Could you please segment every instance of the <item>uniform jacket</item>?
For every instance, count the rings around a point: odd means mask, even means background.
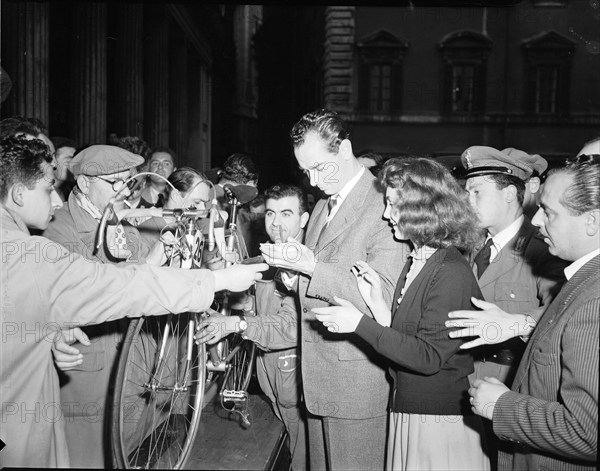
[[[533,313],[534,318],[539,318],[544,309],[548,306],[560,288],[560,283],[564,279],[563,270],[566,264],[556,257],[549,254],[547,246],[542,240],[536,237],[537,230],[526,217],[519,231],[502,249],[483,274],[479,280],[479,285],[486,301],[496,304],[503,310],[509,313]],[[476,266],[474,270],[476,275]]]
[[[455,247],[437,250],[428,260],[404,294],[400,303],[394,302],[391,328],[384,327],[371,318],[364,316],[355,331],[378,351],[391,361],[390,373],[394,382],[390,409],[395,412],[436,415],[463,415],[471,413],[466,397],[469,386],[468,375],[473,372],[473,361],[471,352],[458,349],[464,340],[450,338],[445,323],[449,311],[472,308],[470,297],[479,297],[481,293],[468,262]],[[409,267],[408,262],[399,279],[394,298],[398,299],[405,282]]]
[[[104,322],[127,316],[134,317],[143,312],[147,315],[158,315],[170,312],[204,311],[212,304],[214,289],[214,276],[207,270],[176,270],[134,265],[121,268],[92,262],[43,237],[31,236],[22,221],[4,208],[0,206],[1,290],[1,317],[2,339],[0,358],[0,396],[2,404],[2,424],[0,428],[0,437],[7,445],[0,454],[0,467],[7,466],[40,468],[70,466],[60,405],[59,383],[51,352],[52,341],[49,337],[59,329]]]
[[[526,217],[518,232],[502,249],[494,259],[478,281],[484,300],[493,303],[508,313],[527,313],[538,319],[557,293],[564,279],[563,270],[566,265],[563,261],[549,254],[547,245],[537,235],[537,230]],[[480,352],[501,349],[510,349],[516,358],[510,367],[505,367],[505,381],[511,381],[525,346],[520,338],[516,337],[497,345],[480,347],[473,352],[476,358],[480,356]],[[480,374],[492,374],[484,369]],[[476,275],[476,266],[472,267]]]
[[[530,339],[512,386],[512,391],[502,395],[496,403],[493,416],[493,428],[499,438],[513,442],[511,453],[499,452],[499,470],[525,469],[532,470],[596,470],[598,429],[599,341],[600,285],[600,256],[596,256],[577,271],[565,285],[541,318]]]
[[[366,260],[381,276],[385,299],[390,301],[394,286],[409,252],[407,245],[394,240],[389,225],[382,218],[384,207],[382,193],[378,192],[374,184],[375,178],[368,172],[364,172],[329,224],[324,228],[328,212],[326,199],[319,201],[315,207],[308,225],[305,241],[307,247],[315,252],[316,264],[312,277],[300,275],[299,290],[301,309],[301,336],[302,372],[304,396],[308,410],[315,415],[342,418],[360,419],[385,415],[390,386],[385,377],[385,361],[368,344],[354,334],[331,334],[315,318],[311,308],[327,306],[334,302],[333,296],[338,296],[351,302],[364,313],[371,315],[358,290],[355,277],[350,270],[357,260]]]
[[[275,281],[257,281],[256,288],[256,316],[246,316],[248,327],[245,337],[252,340],[259,348],[256,371],[260,386],[263,391],[276,405],[286,408],[298,407],[300,395],[300,359],[298,347],[298,316],[295,297],[291,296],[279,295],[275,288]]]

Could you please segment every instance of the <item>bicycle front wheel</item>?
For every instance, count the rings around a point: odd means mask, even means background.
[[[200,418],[204,391],[206,354],[204,346],[197,346],[193,340],[193,333],[198,314],[187,314],[140,318],[131,323],[122,350],[118,368],[112,422],[112,438],[115,463],[118,468],[161,468],[180,469],[185,463],[191,451]]]

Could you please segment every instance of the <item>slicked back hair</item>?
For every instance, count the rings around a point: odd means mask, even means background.
[[[515,176],[502,174],[496,174],[492,175],[485,176],[495,183],[497,188],[501,190],[509,186],[515,186],[517,193],[517,197],[518,203],[522,206],[524,201],[525,187],[525,182],[519,178]]]
[[[240,153],[236,153],[229,156],[224,163],[220,174],[221,178],[240,184],[247,184],[251,181],[258,181],[259,173],[254,162],[250,156]]]
[[[293,185],[281,184],[277,184],[265,190],[264,196],[265,202],[270,199],[278,200],[285,197],[296,196],[299,201],[299,205],[300,215],[308,211],[308,203],[307,194],[302,189],[298,187]]]
[[[49,147],[42,141],[38,139],[29,139],[24,135],[13,136],[4,137],[0,143],[0,201],[5,201],[10,188],[17,183],[23,183],[28,189],[33,189],[36,183],[45,176],[43,165],[44,162],[52,163],[52,155]]]
[[[481,234],[477,225],[477,218],[469,203],[467,194],[450,173],[448,169],[439,163],[427,158],[412,156],[400,159],[394,158],[387,161],[379,174],[380,185],[385,189],[392,188],[396,191],[399,198],[395,208],[398,213],[398,226],[403,234],[417,246],[427,246],[435,248],[446,248],[453,246],[462,251],[470,251],[480,239]]]
[[[169,176],[168,180],[182,195],[186,195],[196,184],[196,180],[200,179],[201,181],[205,182],[210,186],[205,175],[199,171],[190,167],[182,167],[177,169]],[[170,190],[170,186],[168,184],[166,188]]]
[[[548,176],[558,173],[565,173],[571,175],[573,179],[572,185],[570,185],[560,199],[561,204],[569,210],[572,215],[580,215],[589,211],[600,209],[600,154],[595,154],[587,155],[583,154],[567,160],[565,166],[552,169],[548,174]]]
[[[322,109],[304,115],[293,127],[290,134],[293,148],[301,146],[304,142],[307,134],[313,132],[326,142],[327,147],[330,152],[335,153],[339,152],[339,146],[344,139],[350,139],[350,129],[346,122],[334,111]]]

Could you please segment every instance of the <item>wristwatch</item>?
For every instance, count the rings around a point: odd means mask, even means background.
[[[239,334],[241,334],[245,333],[248,327],[248,323],[247,322],[244,314],[240,314],[239,317],[240,318],[239,325]]]

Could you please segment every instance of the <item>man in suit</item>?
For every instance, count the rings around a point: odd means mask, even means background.
[[[533,170],[528,161],[514,154],[509,154],[490,147],[474,146],[467,149],[461,157],[466,170],[466,187],[473,207],[487,236],[485,244],[475,256],[473,270],[478,279],[485,301],[494,303],[507,312],[516,312],[528,315],[527,320],[533,327],[556,293],[556,286],[562,278],[563,263],[549,254],[546,246],[536,235],[536,230],[523,212],[523,200],[525,192],[525,181],[531,177]],[[475,353],[475,378],[493,376],[508,384],[511,382],[525,346],[519,338],[513,338],[499,344],[481,346]],[[499,336],[503,334],[490,327],[487,336]]]
[[[474,412],[492,420],[494,432],[502,439],[511,442],[509,449],[499,453],[499,469],[541,469],[586,470],[596,469],[598,426],[599,343],[600,273],[600,155],[575,157],[564,167],[550,172],[541,194],[540,208],[533,220],[552,254],[572,263],[563,270],[567,281],[557,296],[544,313],[532,334],[510,390],[494,377],[475,380],[469,392]]]
[[[383,360],[371,347],[354,337],[330,334],[316,319],[310,309],[331,305],[335,295],[345,297],[367,315],[372,316],[359,293],[350,268],[359,260],[366,260],[381,276],[385,297],[390,301],[396,281],[408,254],[406,245],[395,242],[388,226],[382,218],[384,208],[383,195],[374,187],[375,179],[357,160],[353,153],[347,125],[334,111],[322,110],[304,115],[292,129],[291,136],[295,155],[300,168],[309,175],[311,185],[319,187],[329,198],[317,202],[309,222],[304,246],[292,238],[281,244],[263,244],[261,250],[268,263],[300,272],[298,290],[301,308],[301,339],[303,391],[308,414],[309,449],[311,470],[361,469],[383,469],[386,443],[386,409],[390,388],[385,376]]]

